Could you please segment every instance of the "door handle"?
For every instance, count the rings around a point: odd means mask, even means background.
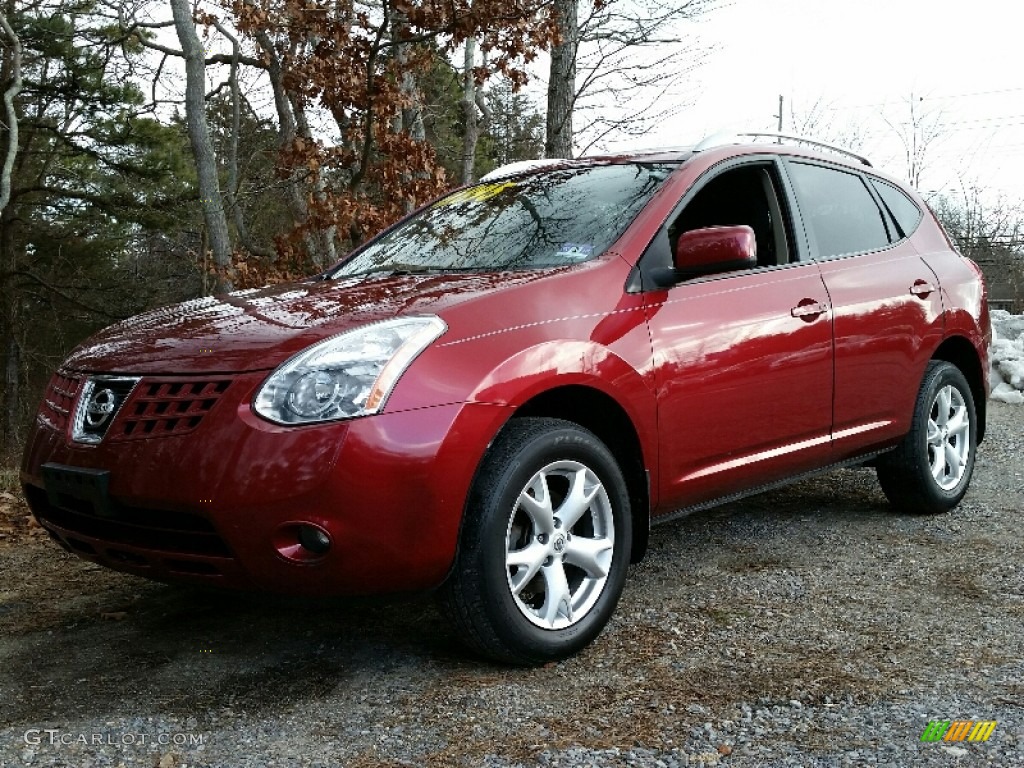
[[[799,304],[791,309],[791,315],[795,318],[799,318],[809,322],[818,316],[828,311],[828,306],[812,299],[803,299]]]
[[[937,289],[932,284],[924,280],[918,279],[913,284],[910,289],[910,293],[921,298],[925,298]]]

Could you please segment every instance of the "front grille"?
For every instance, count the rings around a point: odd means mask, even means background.
[[[95,444],[101,442],[117,418],[119,412],[139,382],[139,377],[132,377],[109,375],[89,376],[82,387],[75,413],[72,431],[73,441]]]
[[[63,375],[58,372],[51,379],[45,392],[40,414],[56,429],[62,431],[66,429],[81,383],[80,379]]]
[[[232,552],[208,519],[192,513],[172,510],[149,509],[121,504],[111,500],[110,508],[101,515],[89,504],[79,499],[67,499],[58,506],[51,504],[45,490],[31,486],[26,486],[26,497],[33,512],[42,524],[50,524],[66,532],[110,543],[175,554],[223,557],[232,557]]]
[[[146,378],[136,389],[126,405],[120,412],[108,436],[111,440],[153,437],[183,434],[196,429],[231,383],[229,378],[194,380],[161,380]]]

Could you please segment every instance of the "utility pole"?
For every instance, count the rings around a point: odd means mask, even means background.
[[[783,107],[784,97],[780,93],[779,98],[778,114],[774,116],[777,118],[777,131],[780,135],[783,131]],[[778,138],[776,143],[781,144],[781,138]]]

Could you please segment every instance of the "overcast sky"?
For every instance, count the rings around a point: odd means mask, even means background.
[[[940,136],[928,145],[920,187],[923,193],[957,194],[962,184],[979,184],[994,197],[1002,194],[1024,206],[1024,0],[719,0],[720,7],[689,26],[700,46],[712,49],[702,66],[686,77],[677,97],[662,106],[679,108],[676,115],[645,135],[603,144],[606,150],[690,145],[719,130],[775,130],[779,95],[784,96],[784,131],[793,131],[792,111],[801,118],[819,104],[817,138],[858,135],[855,148],[883,170],[902,179],[907,173],[903,144],[892,126],[907,129],[911,94],[926,124],[938,126]],[[537,60],[527,92],[543,110],[547,56]],[[210,71],[211,86],[221,74]],[[584,116],[576,117],[578,133]]]
[[[878,166],[897,177],[907,175],[901,141],[882,118],[898,125],[909,121],[908,99],[913,92],[920,113],[940,125],[942,136],[929,146],[920,187],[926,192],[957,189],[961,178],[1024,200],[1024,4],[1016,0],[974,0],[955,3],[945,0],[734,0],[733,4],[713,12],[696,27],[702,41],[716,48],[695,75],[695,100],[659,131],[615,145],[622,148],[686,144],[721,128],[774,129],[780,93],[786,100],[784,130],[791,130],[790,108],[804,114],[820,99],[822,130],[835,134],[850,126],[860,127],[863,152]]]

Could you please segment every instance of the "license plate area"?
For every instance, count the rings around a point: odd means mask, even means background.
[[[86,468],[73,467],[52,463],[46,463],[41,467],[48,500],[51,505],[71,512],[102,517],[112,517],[113,511],[109,495],[110,471]]]

